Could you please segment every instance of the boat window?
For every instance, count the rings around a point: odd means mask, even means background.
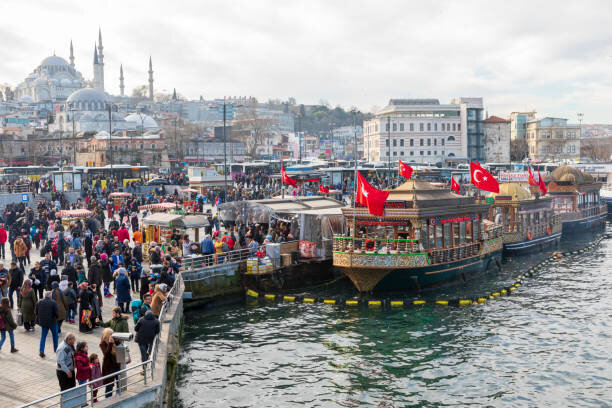
[[[459,240],[461,244],[465,243],[466,241],[466,223],[465,221],[461,221],[459,224]]]
[[[451,245],[451,233],[450,224],[443,224],[444,238],[444,246],[446,247],[450,247]]]

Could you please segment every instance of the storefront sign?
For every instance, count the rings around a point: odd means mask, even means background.
[[[366,225],[387,226],[406,226],[410,224],[410,222],[404,221],[380,221],[382,222],[375,221],[357,220],[356,223],[358,225]]]
[[[500,172],[498,178],[499,181],[510,182],[510,181],[517,182],[528,182],[529,175],[528,172]]]
[[[429,221],[429,225],[441,225],[449,223],[458,223],[464,221],[478,221],[480,215],[476,214],[471,215],[463,216],[448,218],[430,218]]]

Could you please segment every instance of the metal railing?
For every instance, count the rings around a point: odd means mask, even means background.
[[[375,252],[383,250],[390,250],[397,251],[400,253],[419,253],[423,251],[419,247],[418,240],[414,239],[398,239],[376,238],[354,237],[336,236],[333,237],[333,251],[342,252],[357,250],[370,251]],[[371,241],[371,245],[370,242],[366,246],[367,241]]]
[[[20,406],[21,408],[30,407],[40,407],[49,408],[53,407],[72,408],[87,406],[93,407],[97,404],[106,403],[106,399],[111,398],[113,393],[120,397],[127,392],[128,388],[140,384],[146,387],[155,380],[155,368],[162,330],[159,334],[155,337],[148,360],[122,369],[107,375],[74,387]],[[163,323],[166,312],[173,302],[179,289],[183,285],[181,273],[179,272],[166,300],[162,306],[159,317],[160,325]],[[113,378],[113,390],[106,394],[106,385],[97,386],[93,384]]]

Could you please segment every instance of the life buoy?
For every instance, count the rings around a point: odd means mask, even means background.
[[[364,245],[366,250],[373,250],[375,248],[375,244],[374,240],[370,239],[369,239],[365,241]]]
[[[526,236],[528,240],[532,240],[533,238],[533,234],[531,230],[528,230],[526,234]]]
[[[547,235],[549,235],[550,236],[552,232],[550,225],[547,225],[546,230]]]

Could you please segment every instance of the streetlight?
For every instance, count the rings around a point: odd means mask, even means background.
[[[76,148],[75,127],[75,119],[74,117],[76,109],[74,107],[72,103],[71,104],[69,110],[71,112],[72,124],[72,128],[73,148],[73,166],[76,166]]]
[[[352,108],[351,112],[353,119],[354,141],[353,153],[354,165],[354,188],[352,189],[353,197],[353,206],[355,206],[356,195],[357,181],[357,142],[356,119],[356,110]]]
[[[144,126],[144,120],[143,116],[141,112],[137,112],[141,121],[141,127],[140,132],[141,144],[145,145],[144,144],[143,140]],[[133,134],[132,132],[131,141],[132,146],[131,153],[131,164],[134,165],[134,147],[133,138]]]
[[[112,138],[112,103],[108,102],[107,105],[108,112],[109,130],[109,138],[110,160],[110,164],[111,180],[113,175],[113,173],[112,175],[113,169],[113,159]]]
[[[579,131],[578,140],[581,140],[581,127],[584,115],[583,113],[577,113],[577,115],[579,122]],[[599,144],[598,141],[597,144]]]
[[[334,158],[334,141],[333,126],[335,126],[335,123],[331,123],[329,125],[330,129],[331,145],[331,149],[330,158],[333,162]]]
[[[224,97],[223,104],[223,128],[224,150],[224,200],[227,200],[228,189],[227,180],[227,148],[226,125],[226,97]]]
[[[387,130],[388,136],[387,140],[388,146],[387,152],[388,158],[388,181],[390,186],[391,178],[391,131],[390,116],[388,116],[387,119]]]

